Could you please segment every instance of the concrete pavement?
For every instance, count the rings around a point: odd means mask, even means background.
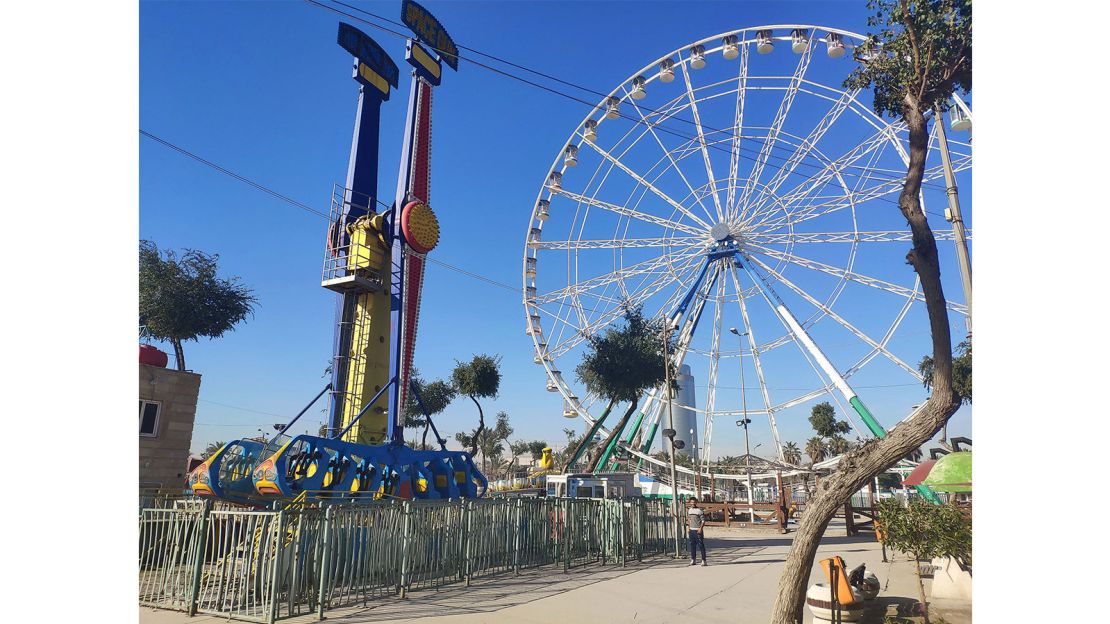
[[[657,557],[640,564],[630,563],[627,568],[593,565],[566,573],[551,568],[525,571],[519,576],[507,574],[477,580],[469,589],[460,584],[413,592],[407,600],[392,597],[371,601],[368,605],[327,611],[327,620],[344,624],[382,622],[424,624],[480,624],[500,622],[531,624],[594,622],[647,624],[662,623],[765,624],[769,617],[792,536],[748,533],[709,527],[706,538],[710,566],[689,567],[689,561]],[[863,562],[878,576],[884,588],[864,621],[881,623],[883,615],[915,602],[918,591],[912,563],[900,555],[894,563],[882,563],[880,546],[871,535],[844,537],[843,524],[830,524],[816,559],[839,554],[851,568]],[[141,608],[141,624],[213,624],[227,621],[225,617],[201,616],[190,618],[182,613]],[[949,624],[970,623],[970,605],[950,604],[941,613]],[[823,582],[823,574],[814,566],[810,582]],[[284,622],[312,622],[315,617],[298,617]],[[807,609],[805,623],[813,621]]]

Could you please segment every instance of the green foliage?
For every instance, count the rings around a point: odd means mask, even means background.
[[[849,433],[851,429],[849,423],[842,421],[837,421],[835,417],[835,409],[830,403],[826,401],[813,406],[809,420],[815,432],[822,438],[833,438],[841,434]]]
[[[901,487],[901,479],[897,474],[891,473],[883,473],[878,476],[878,483],[880,487],[890,488],[891,489]]]
[[[972,404],[972,350],[970,341],[962,341],[957,346],[953,355],[953,362],[952,381],[953,389],[963,404]],[[923,385],[926,389],[931,391],[934,377],[934,359],[930,356],[924,356],[920,362],[918,368],[923,377]]]
[[[206,460],[209,458],[222,448],[226,443],[221,441],[217,441],[208,444],[201,455],[202,459]]]
[[[801,461],[801,451],[795,442],[788,442],[783,445],[782,452],[784,461],[790,464],[798,465]]]
[[[860,64],[843,83],[846,88],[874,89],[874,110],[881,115],[902,116],[908,106],[921,113],[934,108],[947,109],[950,96],[957,88],[966,94],[972,87],[972,0],[868,0],[868,7],[872,12],[867,25],[880,28],[877,34],[872,34],[855,52]]]
[[[965,564],[970,564],[972,551],[972,522],[954,505],[934,505],[920,498],[914,498],[905,507],[896,498],[879,501],[878,512],[885,544],[893,549],[907,553],[919,561],[929,561],[937,557],[952,557]]]
[[[812,463],[816,463],[824,459],[828,453],[828,448],[824,440],[820,436],[815,436],[808,440],[805,447],[805,453],[810,458]]]
[[[682,466],[693,470],[695,467],[693,460],[688,454],[682,451],[675,451],[675,462],[676,466]],[[669,451],[659,451],[653,455],[654,458],[660,460],[669,464],[670,460]]]
[[[452,372],[451,381],[458,393],[475,399],[480,398],[495,398],[498,394],[501,375],[499,368],[501,357],[483,354],[473,356],[472,361],[464,363],[456,361],[456,365]]]
[[[173,344],[178,369],[183,369],[185,365],[182,342],[202,337],[218,338],[252,314],[257,301],[250,289],[240,284],[238,276],[225,279],[217,277],[219,256],[188,249],[179,257],[172,251],[162,253],[152,241],[142,240],[139,251],[139,316],[149,336]]]
[[[495,468],[501,466],[501,459],[505,449],[504,443],[514,431],[509,422],[509,415],[501,410],[496,416],[496,424],[490,428],[480,428],[468,433],[456,433],[455,439],[465,447],[474,447],[481,453],[484,467],[489,462]]]
[[[527,442],[526,447],[527,452],[531,454],[534,462],[538,462],[542,456],[543,449],[548,448],[547,442],[543,440],[535,440]]]
[[[466,445],[473,456],[478,450],[477,446],[481,439],[480,435],[485,426],[483,410],[478,398],[495,398],[498,394],[501,375],[499,368],[501,360],[500,356],[492,356],[484,354],[473,355],[472,361],[464,363],[457,361],[451,376],[451,384],[457,392],[470,398],[475,404],[479,412],[479,424],[471,438],[471,444]]]
[[[665,381],[664,358],[662,339],[663,321],[644,317],[640,307],[629,309],[625,314],[623,326],[608,329],[603,335],[587,337],[589,347],[576,369],[577,378],[592,393],[615,402],[636,401],[645,390],[660,385]]]
[[[829,438],[827,445],[830,454],[834,456],[846,453],[852,450],[855,446],[852,442],[838,435]]]

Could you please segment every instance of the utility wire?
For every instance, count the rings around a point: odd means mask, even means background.
[[[470,58],[456,55],[459,60],[464,60],[479,67],[596,109],[595,103],[513,74]],[[582,86],[469,47],[458,45],[457,47],[589,93],[604,97],[609,95],[588,87]],[[652,128],[690,142],[697,141],[712,133],[728,134],[725,130],[703,125],[701,137],[687,135],[663,126],[661,122],[651,123],[644,119],[637,119],[625,113],[617,113],[620,117],[630,121],[635,125],[647,124]],[[412,39],[411,35],[391,29],[314,0],[304,0],[310,4],[349,18],[404,39]],[[404,24],[337,0],[331,0],[336,4],[343,6],[391,24],[407,28]],[[891,177],[876,175],[874,170],[868,170],[868,177],[889,182],[903,182],[906,176]],[[805,166],[821,171],[827,167],[816,164],[800,161],[794,166]],[[663,116],[663,112],[637,103],[638,108],[651,114]],[[731,155],[731,151],[720,145],[707,143],[706,147]],[[668,118],[697,127],[697,123],[692,120],[678,117]],[[924,182],[921,187],[945,190],[944,186]],[[874,198],[897,205],[896,201],[881,196]],[[790,159],[768,154],[767,159],[774,158],[782,162]],[[771,149],[783,149],[792,151],[790,147],[776,145],[771,144]],[[446,53],[432,45],[427,46],[441,55]],[[780,170],[785,168],[765,162],[764,165]],[[858,169],[862,168],[855,165],[846,165],[841,169]],[[738,154],[742,158],[754,162],[759,159]],[[750,148],[739,147],[738,151],[757,152]]]

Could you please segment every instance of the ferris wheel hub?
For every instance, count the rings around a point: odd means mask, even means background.
[[[711,227],[710,234],[713,239],[719,242],[722,242],[732,237],[732,233],[730,225],[724,222],[719,222]]]

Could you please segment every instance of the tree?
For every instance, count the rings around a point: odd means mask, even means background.
[[[208,444],[205,448],[201,456],[203,460],[207,460],[209,458],[221,449],[226,443],[221,441],[217,441]]]
[[[472,456],[476,454],[479,437],[485,426],[483,410],[478,398],[495,398],[498,393],[501,376],[499,368],[500,362],[500,356],[491,356],[484,354],[474,356],[470,362],[465,363],[456,361],[456,365],[452,372],[452,384],[457,392],[470,398],[478,408],[479,414],[479,425],[471,439],[470,452]]]
[[[783,447],[782,452],[783,458],[786,463],[796,465],[800,463],[801,459],[801,451],[795,442],[787,442]]]
[[[511,455],[509,463],[511,467],[515,466],[518,458],[528,451],[529,447],[528,442],[521,440],[509,443],[509,448]]]
[[[970,90],[972,12],[970,0],[869,0],[868,7],[874,12],[867,24],[880,29],[855,51],[861,63],[844,83],[847,89],[874,89],[874,109],[881,115],[900,116],[910,134],[907,173],[898,200],[899,209],[909,224],[913,242],[906,259],[918,276],[929,320],[934,364],[932,392],[914,419],[900,424],[882,439],[872,440],[842,458],[836,473],[821,481],[821,490],[808,502],[785,564],[771,620],[774,624],[793,624],[801,620],[806,588],[820,538],[829,520],[850,496],[873,478],[935,435],[959,407],[961,399],[953,387],[952,342],[935,238],[920,204],[920,191],[924,175],[929,141],[927,113],[946,109],[955,89]]]
[[[185,370],[185,361],[182,343],[189,340],[197,341],[200,337],[219,338],[253,313],[257,300],[250,289],[240,284],[238,276],[224,279],[217,277],[219,255],[188,249],[179,257],[172,251],[162,253],[152,241],[142,240],[139,251],[139,316],[149,335],[158,340],[169,342],[174,348],[177,370]]]
[[[827,401],[815,405],[812,409],[809,421],[815,432],[822,438],[832,438],[842,434],[848,433],[851,429],[850,424],[844,421],[837,421],[835,417],[835,408]]]
[[[457,395],[455,388],[448,382],[441,380],[435,380],[429,383],[423,380],[418,371],[414,368],[410,374],[411,383],[416,386],[427,414],[422,410],[413,392],[409,392],[406,396],[406,404],[404,412],[405,428],[423,429],[421,448],[427,448],[426,442],[431,423],[426,415],[434,416],[444,411]],[[412,444],[415,448],[415,436]]]
[[[952,373],[952,380],[953,388],[963,404],[972,404],[972,351],[970,341],[962,341],[957,345],[952,361],[953,368]],[[923,385],[927,391],[932,389],[934,373],[934,362],[932,357],[924,356],[917,367],[923,378]]]
[[[563,432],[566,437],[566,445],[556,456],[556,464],[563,466],[563,472],[569,472],[571,467],[571,461],[577,452],[579,447],[582,447],[584,452],[588,453],[594,444],[587,431],[580,435],[575,430],[568,428],[564,428]]]
[[[623,326],[606,330],[605,334],[587,337],[588,348],[576,370],[577,379],[593,394],[608,399],[607,414],[619,402],[629,402],[629,407],[590,461],[586,471],[594,472],[605,452],[620,434],[638,405],[640,396],[644,391],[661,384],[666,380],[664,347],[662,341],[663,321],[649,319],[643,316],[641,308],[635,307],[626,311]]]
[[[534,467],[536,463],[541,459],[544,449],[549,447],[548,446],[547,442],[543,440],[534,440],[527,443],[527,451],[532,457],[531,465]]]
[[[828,439],[827,447],[830,454],[834,456],[841,455],[850,451],[854,447],[853,443],[839,435],[835,435]]]
[[[461,444],[475,448],[481,452],[484,470],[488,460],[492,459],[495,467],[498,465],[498,461],[504,451],[504,443],[513,432],[513,428],[509,424],[508,414],[504,411],[500,411],[496,416],[496,424],[491,428],[479,428],[468,434],[457,433],[455,437]]]
[[[952,504],[934,505],[916,497],[906,506],[896,499],[889,499],[878,502],[879,523],[882,529],[884,543],[892,549],[908,553],[915,559],[920,600],[925,613],[925,622],[929,623],[927,603],[920,571],[920,563],[939,557],[953,557],[963,565],[967,565],[971,562],[972,544],[971,520]]]
[[[818,436],[814,436],[807,441],[805,448],[805,453],[809,456],[811,463],[815,463],[819,462],[825,458],[828,452],[828,448],[824,440]]]

